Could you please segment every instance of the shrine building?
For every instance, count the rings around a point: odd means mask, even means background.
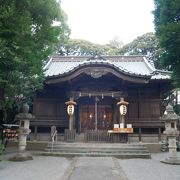
[[[67,107],[66,102],[72,100],[77,103],[74,107],[73,122],[73,129],[75,129],[77,134],[82,134],[89,130],[113,130],[115,124],[120,124],[120,119],[119,108],[117,104],[122,97],[128,103],[127,108],[127,113],[125,116],[125,125],[130,124],[133,128],[133,133],[128,136],[130,142],[142,141],[145,142],[157,142],[161,140],[161,136],[164,129],[164,123],[160,118],[164,112],[165,107],[164,100],[164,94],[171,90],[171,72],[159,70],[155,68],[153,63],[149,61],[143,56],[96,56],[92,57],[88,56],[53,56],[45,67],[45,74],[46,78],[43,90],[37,92],[34,99],[33,112],[35,117],[31,122],[31,138],[39,140],[48,140],[52,126],[56,126],[59,135],[63,135],[65,129],[69,129],[69,116],[67,112]]]

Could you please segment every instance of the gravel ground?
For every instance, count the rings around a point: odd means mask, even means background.
[[[120,180],[124,180],[128,178],[130,180],[180,180],[180,166],[176,165],[170,165],[161,163],[160,160],[164,160],[168,153],[158,153],[156,154],[152,154],[152,159],[125,159],[123,160],[114,158],[106,157],[102,158],[90,157],[66,158],[60,157],[33,156],[34,160],[27,161],[23,162],[13,162],[5,160],[8,156],[2,161],[0,163],[0,180],[11,180],[9,179],[18,180],[92,180]],[[179,157],[180,156],[180,152],[178,152]]]
[[[69,166],[71,162],[72,161],[65,158],[49,157],[48,157],[37,156],[33,157],[33,160],[21,162],[4,161],[0,162],[0,180],[61,180],[66,170]]]
[[[168,153],[159,153],[155,154],[152,154],[152,159],[134,159],[122,160],[118,160],[119,163],[129,180],[180,180],[180,165],[172,165],[161,163],[160,160],[164,160],[168,155]],[[180,152],[178,152],[178,156],[180,157]]]

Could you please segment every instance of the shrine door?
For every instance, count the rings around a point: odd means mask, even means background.
[[[97,108],[97,116],[95,113],[95,106],[93,105],[81,105],[80,108],[80,131],[83,132],[84,132],[84,130],[95,130],[97,125],[97,129],[102,129],[106,130],[114,128],[113,127],[113,122],[112,107],[109,105],[98,105]],[[96,116],[97,118],[97,124],[96,121]]]

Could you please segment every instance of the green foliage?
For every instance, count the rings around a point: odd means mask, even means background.
[[[111,40],[110,40],[108,45],[110,45],[112,47],[118,48],[119,49],[124,45],[121,39],[117,36],[116,36]]]
[[[120,49],[119,53],[125,55],[143,55],[147,57],[150,60],[154,61],[156,67],[158,68],[162,67],[161,66],[159,62],[159,58],[162,52],[162,51],[159,46],[158,41],[155,35],[155,34],[150,32],[136,38],[136,39],[129,43],[125,45]]]
[[[147,57],[147,58],[155,63],[156,68],[161,68],[161,65],[159,61],[162,51],[158,43],[158,41],[154,33],[147,33],[143,35],[138,37],[133,41],[132,42],[125,45],[120,41],[118,37],[116,37],[109,42],[109,44],[103,45],[95,44],[91,42],[85,40],[77,39],[70,39],[68,40],[64,43],[59,43],[57,50],[57,54],[64,56],[68,55],[77,56],[87,55],[91,56],[96,55],[143,55]]]
[[[180,104],[176,104],[173,108],[175,109],[173,110],[177,113],[176,114],[180,115]]]
[[[0,87],[3,91],[4,100],[0,102],[0,108],[5,111],[12,106],[14,102],[18,103],[25,99],[30,98],[36,90],[42,87],[44,78],[44,72],[43,67],[48,57],[54,50],[56,46],[57,42],[65,40],[69,36],[69,31],[68,27],[66,23],[66,18],[65,14],[62,10],[59,3],[55,0],[0,0]],[[59,21],[59,25],[53,25],[55,21]]]
[[[4,145],[0,143],[0,155],[1,155],[4,149]],[[1,158],[0,160],[1,162]]]
[[[91,55],[89,56],[98,55],[112,55],[116,54],[113,52],[117,51],[117,48],[113,46],[109,45],[103,45],[95,44],[85,40],[77,39],[69,39],[66,43],[60,44],[59,45],[57,49],[57,54],[62,55],[71,55],[76,56]]]
[[[172,91],[170,91],[168,92],[163,94],[162,98],[164,99],[164,103],[165,103],[167,107],[168,104],[172,105],[176,114],[180,115],[180,107],[179,100],[180,102],[179,97],[180,93],[180,89],[177,88]]]
[[[180,66],[180,0],[154,0],[155,8],[154,14],[155,20],[154,19],[156,33],[163,51],[163,53],[161,57],[161,60],[165,68],[166,68],[173,71],[173,75],[174,83],[175,87],[180,87],[180,70],[179,72]]]

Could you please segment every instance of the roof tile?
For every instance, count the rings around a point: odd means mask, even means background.
[[[155,69],[152,65],[152,64],[147,61],[144,56],[103,56],[103,58],[97,58],[99,57],[92,58],[89,56],[54,56],[48,63],[45,68],[46,68],[45,75],[49,77],[54,76],[60,76],[70,72],[76,69],[85,65],[100,64],[104,65],[108,65],[126,73],[134,75],[143,76],[152,76],[151,79],[170,79],[170,72],[162,71],[161,72]]]

